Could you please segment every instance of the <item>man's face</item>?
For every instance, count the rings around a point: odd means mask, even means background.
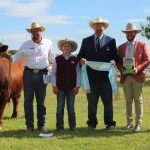
[[[31,32],[33,38],[37,39],[41,38],[41,29],[39,28],[35,28],[37,29],[32,29]]]
[[[126,31],[126,36],[128,41],[133,41],[135,39],[136,33],[135,31],[128,31],[127,33]]]
[[[105,29],[103,24],[101,23],[97,23],[93,25],[95,26],[93,27],[95,31],[95,32],[97,35],[101,35],[104,31]]]

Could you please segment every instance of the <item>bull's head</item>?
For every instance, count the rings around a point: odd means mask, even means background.
[[[6,52],[8,50],[8,46],[6,45],[2,45],[4,44],[0,43],[0,53]]]
[[[11,53],[6,50],[8,50],[8,46],[6,45],[2,45],[4,44],[0,43],[0,57],[2,57],[7,59],[11,61]]]

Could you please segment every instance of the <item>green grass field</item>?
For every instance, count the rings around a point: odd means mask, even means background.
[[[3,124],[4,128],[0,132],[0,150],[35,150],[39,149],[44,150],[150,150],[150,82],[147,81],[143,90],[144,111],[142,131],[136,134],[133,130],[126,131],[124,128],[126,124],[125,103],[124,97],[123,95],[122,88],[119,88],[120,94],[120,99],[114,100],[114,119],[117,123],[116,131],[107,131],[104,129],[103,116],[103,106],[101,100],[99,101],[98,112],[98,119],[99,123],[95,131],[89,131],[86,126],[87,114],[87,102],[85,94],[80,89],[80,93],[76,97],[76,105],[75,103],[76,112],[77,130],[73,132],[68,130],[67,112],[65,108],[65,128],[66,128],[64,132],[59,132],[55,131],[56,117],[56,96],[52,92],[50,84],[47,89],[46,106],[47,110],[46,123],[46,127],[49,131],[54,133],[53,137],[49,138],[42,138],[38,137],[39,133],[36,129],[32,134],[26,133],[26,129],[24,116],[23,103],[23,96],[21,97],[19,109],[19,115],[18,119],[10,119],[12,111],[12,103],[6,106],[5,112],[3,116]],[[36,103],[34,103],[35,121],[35,129],[36,127]]]

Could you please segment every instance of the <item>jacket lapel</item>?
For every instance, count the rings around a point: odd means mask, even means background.
[[[126,54],[127,42],[125,43],[124,44],[122,52],[122,56],[125,57],[126,57]]]
[[[135,51],[137,51],[137,46],[138,42],[136,41],[135,40],[134,51],[134,57],[136,57],[136,54],[139,54]]]
[[[93,34],[90,39],[91,41],[90,40],[91,46],[91,50],[95,52],[98,52],[96,50],[95,43],[95,39]]]
[[[101,47],[102,49],[103,45],[104,47],[107,42],[107,38],[104,34],[101,40]]]

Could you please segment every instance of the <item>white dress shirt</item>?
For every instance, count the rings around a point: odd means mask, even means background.
[[[51,81],[53,86],[56,86],[56,76],[57,64],[55,59],[52,66],[51,75]],[[76,87],[80,87],[81,81],[81,76],[79,62],[76,67],[76,71],[77,75],[76,78],[77,76],[76,81]],[[64,56],[65,59],[67,60],[74,55],[71,55],[67,57]]]
[[[25,42],[23,44],[20,48],[16,53],[16,54],[12,56],[13,62],[20,60],[23,56],[25,59],[25,64],[23,64],[29,68],[34,69],[43,69],[48,67],[49,65],[49,61],[52,62],[53,62],[55,58],[55,53],[54,55],[52,43],[50,40],[46,39],[43,38],[41,42],[39,44],[35,43],[34,42],[32,39]]]

